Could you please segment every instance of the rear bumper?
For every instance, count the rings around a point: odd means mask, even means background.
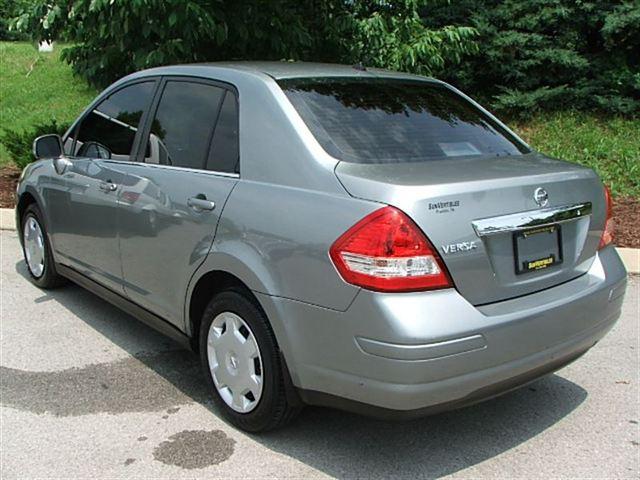
[[[366,404],[376,414],[410,416],[460,406],[502,393],[562,367],[585,352],[605,335],[619,317],[626,285],[626,272],[613,247],[600,252],[588,273],[567,283],[531,295],[480,307],[471,306],[455,289],[411,294],[383,294],[362,290],[345,313],[284,299],[257,294],[274,325],[295,385],[307,403],[331,405],[361,411]]]
[[[498,382],[486,385],[462,398],[451,400],[436,404],[409,410],[400,410],[377,406],[321,392],[305,390],[298,390],[300,396],[304,403],[312,405],[317,405],[335,408],[384,419],[405,420],[417,418],[467,406],[498,396],[521,387],[542,377],[560,369],[577,359],[587,352],[591,345],[588,345],[585,349],[581,349],[564,356],[545,363],[525,372]],[[433,384],[432,388],[439,388],[438,384]],[[459,381],[465,381],[462,377]]]

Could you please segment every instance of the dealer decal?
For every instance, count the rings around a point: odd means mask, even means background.
[[[555,263],[555,258],[553,256],[529,262],[528,261],[527,268],[529,270],[538,270],[546,268],[551,265]]]

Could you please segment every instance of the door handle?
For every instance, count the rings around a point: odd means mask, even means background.
[[[99,188],[104,191],[107,192],[111,192],[116,190],[118,186],[110,181],[105,181],[107,182],[102,182],[99,184]]]
[[[196,211],[211,211],[215,208],[215,204],[213,201],[207,200],[205,196],[201,194],[193,197],[188,198],[187,205],[191,208]]]

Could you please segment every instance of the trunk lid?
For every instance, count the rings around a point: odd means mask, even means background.
[[[472,304],[481,305],[533,293],[567,281],[587,272],[594,260],[606,216],[602,183],[591,169],[549,158],[536,153],[522,155],[486,158],[457,158],[415,163],[381,164],[363,164],[340,162],[336,168],[336,175],[351,196],[395,206],[409,215],[424,232],[439,252],[450,273],[458,291]],[[541,207],[534,198],[534,192],[540,188],[548,192],[548,204]],[[531,229],[532,225],[553,223],[554,228]],[[543,266],[550,255],[555,257],[550,266]],[[516,273],[524,267],[534,269]],[[528,223],[528,228],[513,228]]]

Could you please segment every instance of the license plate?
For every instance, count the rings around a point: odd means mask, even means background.
[[[562,263],[562,239],[560,225],[552,225],[543,227],[530,229],[514,233],[513,239],[516,274],[522,274],[530,272],[544,270]]]

